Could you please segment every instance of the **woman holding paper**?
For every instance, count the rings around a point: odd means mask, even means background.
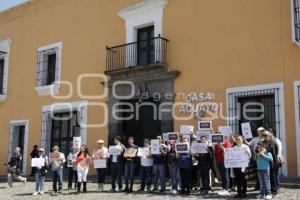
[[[104,146],[104,141],[102,140],[98,140],[96,144],[96,150],[94,150],[92,157],[94,161],[94,167],[95,167],[97,171],[98,181],[98,185],[96,191],[101,192],[99,191],[103,191],[103,185],[105,182],[106,170],[106,166],[107,168],[106,162],[110,155],[109,156],[108,150],[109,149]],[[101,161],[102,166],[97,166],[96,163],[97,161]],[[103,164],[104,161],[104,166]]]
[[[72,148],[72,152],[69,153],[67,157],[68,163],[67,165],[69,173],[68,174],[68,189],[71,190],[72,188],[73,176],[75,179],[75,190],[77,187],[77,178],[78,180],[77,173],[77,166],[74,164],[72,163],[77,159],[77,155],[79,150],[78,148]]]
[[[44,190],[44,185],[45,177],[47,173],[47,168],[49,164],[47,155],[46,157],[45,154],[45,150],[43,148],[39,148],[41,149],[38,149],[38,154],[36,159],[41,159],[44,164],[40,166],[37,166],[35,171],[36,185],[36,189],[33,195],[39,195],[37,194],[43,195],[44,193],[43,188]]]
[[[89,166],[91,162],[91,158],[90,157],[89,152],[86,145],[81,145],[80,150],[80,151],[75,162],[74,162],[77,166],[78,183],[77,184],[77,193],[80,193],[81,191],[81,185],[83,182],[83,192],[86,193],[87,191],[87,177],[89,169]]]
[[[247,187],[247,182],[245,176],[245,171],[247,166],[243,166],[245,167],[236,168],[232,168],[234,173],[237,186],[237,193],[236,198],[244,198],[246,197]],[[251,153],[250,149],[247,145],[243,144],[244,140],[243,136],[239,135],[238,134],[235,138],[235,141],[236,145],[232,148],[243,148],[244,150],[244,156],[248,157],[250,161]]]
[[[174,140],[170,140],[172,141],[169,141],[170,146],[170,150],[168,151],[167,158],[167,163],[169,168],[170,176],[172,184],[172,193],[175,194],[177,193],[178,185],[178,162],[176,150],[175,145],[176,141]]]

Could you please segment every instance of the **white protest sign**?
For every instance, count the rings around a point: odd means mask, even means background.
[[[158,139],[152,139],[151,142],[151,153],[152,155],[156,155],[160,154],[160,140]]]
[[[45,165],[45,158],[32,158],[31,163],[31,167],[44,167]]]
[[[245,147],[236,147],[232,148],[225,148],[224,151],[224,160],[225,168],[244,168],[248,167],[249,161],[249,156]]]
[[[219,132],[223,135],[229,137],[232,132],[232,131],[230,126],[219,126],[218,128],[218,132]]]
[[[200,130],[196,132],[196,136],[198,141],[200,141],[202,136],[204,136],[208,138],[208,140],[211,140],[211,136],[212,134],[211,130]]]
[[[122,151],[122,148],[119,146],[109,146],[109,154],[112,155],[121,155]]]
[[[94,160],[94,168],[97,168],[95,169],[100,168],[106,168],[106,159],[98,159]]]
[[[177,153],[189,153],[190,147],[189,148],[189,143],[183,142],[185,143],[177,143],[175,144],[176,146],[175,145]]]
[[[138,150],[137,156],[140,157],[146,157],[150,155],[150,149],[148,148],[143,147],[139,147]]]
[[[163,139],[164,141],[168,141],[168,133],[163,133]]]
[[[191,149],[191,153],[194,154],[203,153],[207,153],[207,144],[203,143],[198,143],[194,142],[193,144],[192,142]]]
[[[194,129],[194,126],[186,125],[181,125],[180,128],[180,133],[183,134],[192,134]]]
[[[250,124],[249,122],[245,123],[241,123],[241,125],[242,133],[245,139],[249,139],[253,138],[253,137]]]
[[[183,141],[185,139],[189,140],[188,141],[189,143],[191,140],[191,135],[189,134],[182,134]]]
[[[212,121],[198,121],[198,130],[210,130],[212,127]]]
[[[81,137],[73,137],[73,148],[80,148],[81,144]]]

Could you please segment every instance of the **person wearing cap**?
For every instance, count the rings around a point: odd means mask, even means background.
[[[28,182],[26,181],[28,180],[20,175],[22,171],[22,165],[23,157],[21,152],[21,148],[20,147],[16,147],[14,153],[10,159],[10,160],[7,164],[8,166],[7,171],[8,185],[11,187],[13,187],[12,182],[13,182],[13,178],[15,178],[15,180],[20,181],[24,183]]]
[[[153,160],[150,153],[150,142],[148,138],[145,138],[144,141],[143,154],[141,155],[138,154],[139,158],[140,156],[141,172],[141,186],[139,190],[137,191],[142,192],[144,192],[145,188],[146,185],[147,187],[147,191],[149,192],[151,188],[152,180],[153,162]]]
[[[77,173],[77,166],[73,163],[77,158],[77,156],[79,152],[79,148],[74,147],[70,153],[69,153],[67,157],[68,165],[67,163],[68,171],[68,190],[71,190],[72,188],[73,178],[75,178],[75,185],[74,187],[76,190],[77,186],[77,178],[78,180]]]
[[[36,167],[35,174],[36,183],[35,192],[34,191],[33,195],[39,195],[37,194],[43,195],[44,193],[44,187],[45,177],[47,173],[47,169],[49,164],[47,155],[46,157],[45,154],[45,150],[43,148],[39,148],[41,149],[38,149],[38,154],[35,158],[43,159],[44,161],[44,166],[40,166]]]
[[[52,174],[53,188],[53,195],[57,195],[57,193],[61,193],[62,192],[63,184],[63,168],[65,161],[66,161],[65,156],[63,153],[59,152],[59,148],[58,146],[54,146],[52,149],[52,154],[55,155],[60,155],[54,158],[55,159],[50,158],[50,162]]]
[[[177,155],[175,147],[176,142],[175,140],[171,140],[169,141],[170,149],[167,154],[167,162],[169,170],[172,186],[172,192],[173,194],[177,194],[178,184],[178,162]]]
[[[105,183],[106,173],[107,160],[109,157],[110,156],[108,150],[109,149],[104,146],[104,141],[102,140],[98,140],[96,143],[96,148],[93,153],[92,158],[94,160],[98,160],[102,159],[106,163],[104,168],[97,168],[98,184],[96,191],[98,192],[103,191],[103,184]]]
[[[82,144],[80,147],[80,150],[77,156],[77,158],[75,162],[73,163],[77,165],[77,174],[78,178],[77,187],[77,193],[80,193],[81,191],[81,185],[83,182],[83,192],[86,193],[87,191],[87,177],[89,169],[90,163],[91,165],[91,160],[88,149],[86,145]]]

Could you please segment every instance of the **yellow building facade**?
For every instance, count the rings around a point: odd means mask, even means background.
[[[281,169],[284,176],[300,176],[300,48],[298,24],[298,0],[164,0],[34,0],[0,13],[0,130],[1,140],[0,163],[6,162],[14,147],[21,146],[24,153],[24,163],[23,170],[27,175],[30,171],[29,154],[33,145],[37,144],[49,151],[52,145],[58,144],[65,153],[68,149],[74,136],[80,136],[83,142],[92,150],[97,140],[102,139],[108,144],[115,135],[127,136],[132,135],[140,142],[145,137],[152,137],[165,132],[180,131],[180,125],[193,125],[196,131],[198,120],[211,120],[215,131],[220,126],[229,125],[236,134],[241,132],[240,123],[250,121],[253,134],[258,126],[262,126],[273,129],[275,135],[280,138],[283,144],[283,154],[287,161],[286,165]],[[249,120],[243,116],[237,117],[249,103],[258,103],[250,106],[250,116],[259,115],[251,110],[258,109],[263,116],[258,120]],[[153,109],[161,113],[161,118],[153,119]],[[0,174],[5,174],[5,167],[0,165]],[[132,115],[139,118],[125,120]],[[209,119],[211,111],[215,118]],[[149,105],[143,106],[147,101]]]

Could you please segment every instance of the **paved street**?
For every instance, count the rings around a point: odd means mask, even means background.
[[[45,187],[46,195],[31,196],[34,188],[34,182],[29,182],[24,185],[23,183],[14,183],[14,187],[12,188],[7,187],[7,184],[2,182],[0,185],[0,199],[20,199],[24,200],[28,199],[32,200],[39,199],[66,199],[70,200],[74,199],[91,200],[99,199],[108,200],[121,200],[119,199],[125,200],[129,199],[148,200],[167,199],[178,200],[183,198],[186,199],[201,199],[199,198],[208,199],[234,199],[231,197],[225,197],[217,196],[217,191],[221,188],[216,188],[209,196],[205,197],[200,196],[198,193],[194,192],[189,196],[173,195],[167,193],[163,195],[159,195],[155,193],[146,193],[140,194],[134,193],[130,194],[120,193],[110,193],[106,191],[110,189],[110,185],[105,185],[106,192],[99,193],[95,192],[96,187],[96,183],[88,183],[88,190],[89,190],[87,194],[82,194],[76,195],[75,190],[71,191],[64,190],[63,193],[57,196],[51,196],[51,192],[49,191],[51,188],[51,182],[47,182]],[[295,187],[292,183],[291,185],[286,185],[282,188],[280,196],[276,200],[282,199],[296,200],[300,199],[300,190],[299,185]],[[249,191],[249,199],[255,199],[257,192],[253,192]],[[137,190],[138,185],[136,185]]]

